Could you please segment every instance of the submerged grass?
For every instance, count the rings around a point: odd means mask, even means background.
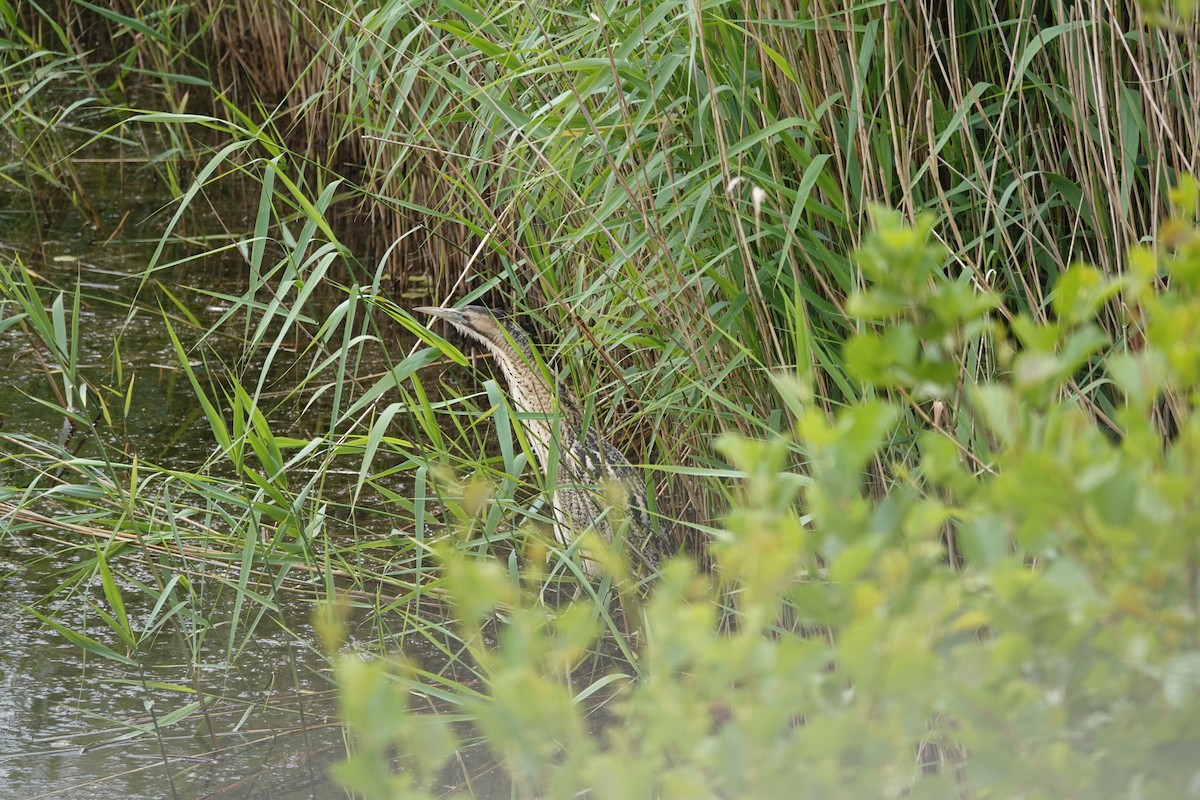
[[[1105,275],[1125,274],[1130,245],[1160,235],[1170,185],[1198,166],[1200,71],[1194,22],[1152,28],[1136,6],[950,2],[527,4],[410,0],[350,5],[266,1],[238,3],[0,5],[4,21],[0,124],[15,147],[2,153],[4,190],[35,216],[69,205],[106,240],[120,231],[99,214],[75,166],[100,139],[139,149],[176,202],[161,211],[162,233],[116,330],[85,330],[88,291],[41,276],[36,254],[16,253],[0,273],[0,329],[47,365],[39,403],[66,426],[57,443],[7,429],[0,512],[8,537],[43,535],[85,554],[60,593],[84,592],[111,641],[77,640],[102,657],[134,661],[162,635],[218,637],[232,660],[285,596],[346,598],[380,650],[420,639],[439,653],[439,663],[414,667],[410,682],[452,709],[475,697],[483,678],[460,627],[423,605],[446,597],[439,542],[469,555],[501,557],[507,589],[551,587],[562,574],[521,573],[550,544],[522,534],[521,523],[549,517],[519,426],[485,370],[478,385],[442,378],[450,350],[404,310],[434,299],[488,302],[519,311],[589,415],[657,484],[661,515],[680,522],[684,548],[702,556],[746,474],[713,446],[721,432],[773,439],[814,408],[827,416],[879,392],[846,371],[842,343],[863,327],[845,308],[866,277],[852,254],[864,239],[873,202],[929,218],[958,282],[998,296],[1000,319],[1051,320],[1050,289],[1073,261],[1089,260]],[[137,456],[114,432],[136,426],[138,385],[125,332],[137,315],[159,316],[171,368],[199,403],[191,430],[204,456],[186,465]],[[912,430],[947,423],[976,475],[992,470],[994,441],[960,410],[973,383],[1001,374],[1005,357],[985,341],[961,347],[955,391],[936,400],[898,388],[900,422],[867,469],[880,496],[899,484],[919,456]],[[1063,391],[1105,419],[1117,411],[1105,380],[1085,365]],[[590,610],[632,677],[642,673],[622,619],[598,595]],[[1102,313],[1114,351],[1130,345],[1130,328],[1115,305]],[[237,284],[195,278],[225,255],[238,258]],[[79,340],[112,339],[109,363],[82,363]],[[208,213],[228,184],[236,186],[248,214]],[[570,700],[589,704],[613,678],[599,671]],[[810,453],[786,438],[784,467],[803,467]],[[85,89],[56,109],[55,83]],[[151,607],[148,615],[128,614],[131,593]]]

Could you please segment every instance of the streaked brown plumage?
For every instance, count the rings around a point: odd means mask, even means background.
[[[564,388],[556,395],[535,357],[530,337],[519,325],[504,316],[477,305],[453,309],[424,307],[414,309],[448,321],[460,332],[485,346],[502,371],[514,404],[525,413],[521,419],[542,471],[549,468],[552,441],[559,452],[557,485],[554,490],[555,536],[566,547],[589,526],[610,542],[614,533],[609,518],[609,493],[619,495],[621,516],[630,520],[624,535],[634,551],[632,560],[637,571],[644,565],[655,571],[668,551],[664,538],[649,513],[644,484],[622,453],[593,428],[586,427],[580,409]],[[589,574],[597,574],[596,566],[585,559],[584,566]]]

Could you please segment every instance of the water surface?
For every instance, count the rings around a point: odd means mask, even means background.
[[[233,249],[155,272],[149,281],[142,273],[174,208],[156,172],[130,150],[102,140],[81,153],[75,167],[89,194],[76,206],[42,189],[36,201],[4,189],[6,212],[0,216],[0,258],[12,269],[26,270],[48,307],[61,296],[69,322],[79,327],[76,360],[86,377],[108,388],[109,420],[101,420],[96,400],[83,410],[98,422],[90,431],[68,424],[53,404],[63,391],[59,364],[18,327],[0,334],[0,487],[7,487],[9,506],[0,506],[0,761],[0,797],[126,800],[133,798],[345,798],[326,774],[330,765],[345,756],[329,662],[311,626],[316,601],[327,591],[307,552],[263,570],[252,586],[270,602],[237,606],[238,552],[175,560],[129,551],[115,553],[126,611],[139,638],[135,648],[122,641],[100,617],[111,608],[90,559],[108,544],[102,530],[83,532],[56,525],[12,527],[23,487],[85,482],[59,470],[42,473],[37,449],[59,447],[98,464],[117,455],[180,471],[221,474],[203,410],[170,341],[166,319],[190,348],[228,308],[223,298],[245,292],[248,271],[243,253]],[[215,222],[235,235],[251,230],[258,186],[226,182],[209,187],[204,196],[213,218],[190,214],[184,227],[193,232]],[[264,358],[236,336],[207,337],[190,363],[200,374],[232,374],[253,384]],[[436,649],[404,638],[376,620],[351,615],[351,646],[369,653],[402,648],[413,658],[438,658]],[[300,438],[311,434],[328,407],[303,395],[268,410],[275,432]],[[147,635],[162,610],[154,608],[152,588],[172,579],[187,580],[193,597],[187,613]],[[375,529],[358,525],[349,534],[384,556],[391,531],[386,519]],[[331,468],[321,486],[327,497],[348,499],[355,473]],[[159,263],[169,264],[208,249],[209,242],[180,240],[169,245]],[[292,361],[284,353],[268,376],[273,390],[286,395]],[[124,664],[89,651],[81,636],[130,660]],[[355,366],[364,374],[387,369],[382,354]],[[403,470],[386,480],[397,494],[411,490]],[[205,515],[179,523],[222,524],[210,507]],[[43,501],[34,509],[53,520],[55,505]],[[342,296],[333,291],[313,304],[338,302]],[[78,316],[70,312],[77,290],[82,300]],[[346,510],[331,508],[331,528]],[[172,305],[177,298],[194,320]],[[363,497],[364,508],[380,501]]]

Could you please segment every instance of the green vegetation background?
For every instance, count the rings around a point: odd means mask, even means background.
[[[414,635],[444,650],[446,666],[336,657],[354,753],[339,775],[368,797],[433,796],[458,752],[488,752],[518,796],[1179,797],[1200,794],[1197,510],[1200,271],[1195,160],[1200,149],[1200,67],[1193,7],[1030,3],[530,3],[386,2],[341,8],[315,2],[10,4],[2,0],[4,127],[14,143],[1,174],[10,193],[92,214],[68,135],[81,133],[151,155],[147,174],[175,194],[132,315],[160,307],[180,369],[201,402],[212,456],[196,465],[139,463],[98,432],[84,455],[47,441],[4,451],[31,479],[3,488],[9,534],[71,524],[87,556],[76,577],[96,579],[95,614],[118,648],[34,612],[92,653],[131,663],[161,635],[225,637],[233,653],[282,591],[338,599],[380,629],[380,648]],[[519,427],[494,383],[444,393],[428,369],[448,348],[399,307],[431,295],[504,304],[523,313],[590,414],[648,474],[689,555],[670,565],[646,597],[595,586],[577,603],[545,603],[544,541],[512,522],[545,516]],[[79,287],[44,286],[17,256],[2,271],[3,331],[27,337],[55,370],[43,400],[93,433],[128,417],[134,382],[120,368],[77,363]],[[157,277],[236,245],[249,278],[217,322],[205,326]],[[254,187],[248,224],[205,219],[203,197],[233,179]],[[234,554],[233,620],[215,620],[203,585]],[[216,336],[239,337],[247,360],[226,367],[208,349]],[[398,351],[392,319],[432,346]],[[65,83],[80,90],[68,105],[38,106]],[[336,648],[342,630],[335,614],[323,628]],[[126,614],[133,593],[155,613]],[[285,406],[306,421],[287,429]]]

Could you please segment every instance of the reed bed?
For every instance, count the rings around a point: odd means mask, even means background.
[[[834,704],[837,660],[880,700],[907,687],[924,703],[920,718],[873,717],[844,697],[846,714],[774,721],[815,748],[824,732],[842,760],[817,770],[830,792],[850,771],[850,722],[878,722],[866,738],[942,754],[927,772],[943,796],[975,796],[958,773],[972,747],[998,746],[967,707],[931,700],[920,670],[963,681],[967,667],[926,661],[909,647],[944,645],[901,607],[925,602],[946,629],[983,640],[1029,608],[1013,587],[1048,558],[1088,572],[1081,542],[1039,548],[966,498],[1004,465],[1003,398],[986,387],[1018,381],[1021,353],[1037,351],[1057,383],[1022,386],[1021,401],[1071,428],[1077,407],[1110,436],[1129,431],[1129,387],[1105,366],[1154,348],[1141,245],[1191,242],[1187,182],[1200,154],[1200,68],[1196,23],[1185,6],[1146,10],[1130,2],[781,2],[533,3],[402,0],[342,6],[308,0],[106,5],[64,1],[3,11],[0,123],[12,146],[0,153],[2,191],[34,216],[72,209],[106,241],[118,235],[76,167],[100,145],[145,157],[144,175],[172,198],[157,215],[155,240],[114,331],[81,329],[98,293],[51,277],[37,248],[7,252],[0,276],[0,329],[46,366],[36,401],[65,426],[59,441],[5,430],[0,514],[7,537],[36,536],[86,555],[64,587],[89,582],[104,641],[36,615],[93,654],[127,663],[168,631],[207,629],[218,595],[234,598],[225,649],[236,653],[281,596],[337,601],[354,610],[322,624],[331,649],[365,629],[379,652],[416,637],[441,654],[442,664],[338,665],[343,683],[419,689],[442,721],[391,732],[419,752],[423,735],[503,762],[515,793],[550,794],[572,783],[538,759],[582,757],[594,781],[630,742],[582,743],[642,702],[655,709],[636,734],[651,740],[669,715],[656,652],[632,620],[706,631],[703,643],[674,629],[662,640],[691,654],[673,668],[695,675],[725,646],[743,668],[695,690],[690,745],[725,748],[720,720],[749,739],[768,729],[737,726],[736,698],[759,710],[770,707],[773,657],[794,666]],[[546,490],[496,382],[406,311],[432,301],[479,302],[518,312],[591,419],[644,470],[691,561],[667,571],[658,604],[602,586],[584,586],[581,604],[545,602],[569,576],[545,556]],[[120,357],[131,319],[154,316],[173,375],[196,400],[191,429],[205,456],[183,465],[141,457],[119,433],[136,425],[137,370]],[[504,749],[502,677],[563,713],[528,719],[530,729],[573,746],[557,754],[524,739]],[[1178,382],[1163,381],[1145,413],[1163,429],[1188,431],[1189,373],[1174,361]],[[902,687],[872,673],[867,655],[834,649],[873,636],[907,658]],[[939,353],[935,378],[888,372],[907,344],[882,332],[889,325]],[[853,786],[924,792],[893,757]],[[434,745],[419,753],[405,792],[454,772]],[[869,262],[878,253],[927,271],[880,301],[889,278]],[[344,777],[364,793],[388,796],[390,776],[353,760]],[[84,363],[79,342],[103,334],[114,341],[107,363]],[[1071,789],[1070,758],[1057,749],[1038,767]],[[1087,572],[1130,609],[1150,600]],[[528,660],[503,661],[517,633],[530,633]],[[792,572],[777,574],[738,555],[737,543]],[[958,301],[972,308],[941,329],[930,320]],[[1062,611],[1063,574],[1038,597]],[[1055,300],[1084,281],[1100,300]],[[695,754],[673,739],[662,751],[685,766]],[[347,714],[370,718],[370,697],[347,698]],[[995,497],[1037,503],[998,479]],[[132,593],[154,613],[133,617],[123,610]],[[905,644],[880,619],[920,630]],[[238,279],[208,283],[196,271],[229,272]],[[880,206],[897,209],[907,224],[881,221]],[[974,592],[994,580],[1004,603]],[[1154,572],[1138,558],[1129,585]],[[878,334],[894,354],[860,343]],[[1002,539],[1008,564],[980,530]],[[725,762],[719,785],[739,791]],[[984,615],[957,617],[959,599]]]

